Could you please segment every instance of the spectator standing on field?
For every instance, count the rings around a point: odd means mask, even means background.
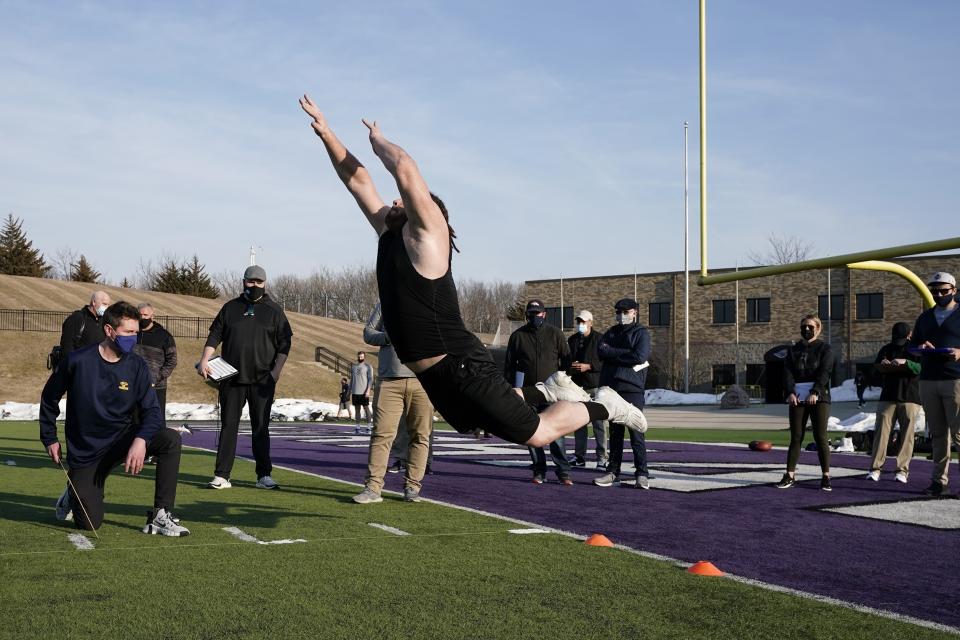
[[[143,358],[147,363],[150,371],[152,384],[157,396],[159,406],[161,410],[161,419],[165,421],[166,395],[168,380],[177,365],[177,350],[174,337],[161,325],[154,320],[155,310],[149,302],[143,302],[138,305],[138,310],[140,314],[139,329],[137,336],[137,343],[134,347],[133,352]]]
[[[348,378],[342,375],[340,383],[339,405],[336,417],[338,420],[341,416],[341,413],[345,411],[347,419],[351,419],[350,408],[350,386]]]
[[[231,488],[230,476],[234,462],[240,419],[244,404],[248,404],[252,433],[252,449],[256,462],[257,488],[276,489],[279,485],[271,478],[272,466],[270,455],[269,422],[277,383],[290,350],[293,332],[283,310],[265,291],[266,273],[262,267],[253,264],[245,270],[243,278],[243,294],[225,303],[212,323],[198,368],[199,373],[206,378],[210,375],[209,361],[220,344],[223,359],[237,370],[238,374],[219,382],[219,394],[221,425],[214,479],[207,485],[215,489]]]
[[[103,291],[97,291],[92,294],[88,305],[70,314],[62,325],[60,344],[62,352],[61,358],[65,358],[72,351],[89,345],[103,342],[105,335],[101,323],[102,316],[111,303],[110,295]]]
[[[568,338],[571,362],[567,372],[575,383],[593,396],[599,384],[601,361],[598,354],[599,334],[593,330],[593,314],[587,310],[582,310],[575,319],[576,332]],[[593,427],[596,444],[597,469],[605,469],[608,462],[607,421],[596,420],[591,423]],[[582,467],[586,464],[585,460],[589,434],[589,425],[585,425],[575,432],[575,451],[574,466]]]
[[[913,452],[915,422],[920,410],[919,376],[920,368],[918,358],[907,350],[907,343],[910,336],[910,325],[904,322],[897,322],[891,330],[891,342],[881,348],[876,358],[875,368],[882,377],[881,394],[877,408],[875,428],[873,436],[871,469],[866,478],[878,482],[886,456],[893,423],[898,423],[900,436],[896,461],[896,481],[904,483],[908,481],[909,467]]]
[[[862,409],[865,405],[865,401],[864,396],[865,392],[869,387],[867,376],[861,371],[857,371],[855,375],[854,382],[858,399],[858,408]]]
[[[370,407],[370,399],[372,395],[374,380],[372,367],[365,360],[365,353],[361,351],[357,353],[357,362],[351,366],[350,389],[352,403],[354,407],[355,433],[368,435],[372,434],[372,421]],[[361,426],[361,408],[368,426]]]
[[[921,313],[914,326],[908,346],[921,349],[920,396],[932,445],[934,466],[931,484],[925,491],[928,495],[937,496],[947,495],[948,469],[951,458],[951,441],[960,441],[960,317],[955,276],[939,271],[930,277],[927,285],[935,301],[935,306]]]
[[[569,347],[560,329],[546,323],[546,310],[541,300],[529,300],[526,306],[527,323],[513,332],[508,341],[505,362],[505,374],[508,382],[516,388],[545,382],[551,375],[564,369],[569,361]],[[550,443],[550,449],[557,476],[561,484],[569,486],[573,484],[570,474],[571,465],[567,459],[563,436]],[[533,462],[533,483],[542,485],[546,479],[546,457],[543,447],[527,447]],[[523,381],[519,381],[518,374],[523,374]]]

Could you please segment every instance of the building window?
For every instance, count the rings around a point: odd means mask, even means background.
[[[574,308],[571,306],[562,307],[562,319],[563,323],[561,326],[561,312],[560,307],[546,307],[546,322],[554,326],[565,329],[570,329],[574,328]]]
[[[747,317],[745,321],[755,323],[769,323],[771,319],[770,306],[770,298],[747,298]]]
[[[670,326],[670,320],[671,302],[653,302],[649,304],[649,326]]]
[[[883,293],[868,293],[866,294],[857,294],[856,299],[856,304],[857,308],[856,315],[857,320],[883,319]]]
[[[734,364],[716,364],[712,366],[712,383],[714,387],[729,386],[736,383],[736,370]]]
[[[736,315],[735,300],[730,299],[726,300],[713,300],[713,324],[734,324],[736,321]]]
[[[764,387],[766,383],[766,364],[746,364],[745,381],[745,385],[754,385]]]
[[[828,310],[828,295],[820,295],[818,298],[818,315],[821,320],[841,321],[845,320],[845,294],[833,294],[829,296],[830,302]]]

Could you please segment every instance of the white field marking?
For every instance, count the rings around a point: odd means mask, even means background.
[[[407,532],[401,530],[384,524],[376,523],[368,523],[369,526],[382,530],[397,536],[410,536],[411,534]]]
[[[726,573],[723,577],[740,583],[852,610],[940,631],[960,635],[960,629],[939,623],[830,597],[825,595],[802,591],[741,576]],[[549,532],[584,541],[587,537],[576,533],[547,527],[534,523],[473,508],[421,497],[421,502],[431,503],[533,528],[541,528]],[[672,564],[680,568],[689,568],[693,564],[663,555],[632,548],[624,545],[614,544],[614,548],[639,556]],[[277,468],[334,482],[359,487],[365,486],[363,484],[284,466],[273,465]],[[183,447],[215,453],[215,450],[198,447]],[[239,456],[237,457],[253,464],[253,460]],[[385,491],[385,493],[398,493]]]
[[[94,543],[81,533],[72,533],[67,536],[76,549],[86,551],[95,549]]]
[[[308,541],[304,539],[284,539],[269,541],[262,541],[236,527],[223,527],[223,530],[229,533],[240,540],[246,542],[250,542],[262,545],[293,544],[294,543],[305,543]]]
[[[535,528],[529,529],[512,529],[508,530],[508,533],[515,534],[544,534],[552,532],[545,529]]]
[[[913,500],[889,503],[860,505],[821,509],[825,511],[893,522],[925,526],[945,530],[960,529],[960,501],[954,500]]]

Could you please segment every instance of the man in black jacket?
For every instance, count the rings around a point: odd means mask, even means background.
[[[544,382],[553,374],[564,369],[569,361],[569,348],[561,330],[546,323],[546,310],[541,300],[530,300],[526,307],[527,323],[512,333],[508,342],[505,363],[505,374],[508,382],[518,388]],[[567,460],[563,437],[550,443],[551,456],[555,465],[558,479],[564,485],[573,485],[570,476],[570,464]],[[546,476],[546,456],[543,447],[528,447],[533,463],[533,483],[544,484]],[[517,375],[522,373],[522,381]]]
[[[152,383],[156,393],[161,412],[161,417],[165,419],[167,381],[177,365],[177,351],[174,337],[161,325],[154,321],[155,310],[149,302],[144,302],[137,305],[140,315],[139,330],[137,343],[134,347],[134,353],[142,357],[147,363],[150,371]]]
[[[935,306],[925,311],[918,317],[907,346],[921,349],[920,397],[932,443],[934,467],[931,485],[924,491],[929,495],[940,496],[946,493],[952,439],[956,439],[960,433],[960,313],[956,312],[960,304],[956,300],[957,288],[954,276],[944,272],[938,272],[929,277],[927,286],[934,298]]]
[[[645,404],[645,383],[647,362],[649,358],[651,342],[648,329],[640,323],[638,318],[639,302],[630,298],[624,298],[614,303],[617,323],[605,332],[598,345],[598,353],[603,363],[599,383],[603,386],[608,386],[618,392],[622,398],[642,410]],[[601,487],[608,487],[619,482],[623,452],[625,426],[611,421],[609,431],[609,463],[606,474],[594,480],[594,484]],[[633,487],[649,490],[649,474],[647,466],[647,455],[644,433],[630,429],[630,438],[634,457],[635,479]]]
[[[252,434],[252,448],[256,462],[257,488],[274,489],[279,485],[271,478],[272,466],[270,457],[269,420],[277,382],[291,347],[292,331],[283,309],[265,293],[266,272],[262,267],[254,265],[247,268],[243,277],[243,293],[223,306],[211,326],[198,369],[205,378],[210,375],[209,360],[222,342],[221,354],[225,361],[237,369],[238,374],[219,383],[221,429],[214,477],[209,486],[216,489],[231,488],[230,475],[234,461],[240,417],[244,403],[248,403]]]
[[[592,395],[599,385],[601,362],[598,353],[599,335],[593,329],[593,314],[587,310],[582,310],[575,319],[576,332],[568,338],[571,363],[567,371],[575,383]],[[608,461],[607,446],[607,421],[596,420],[592,422],[596,444],[597,468],[605,469]],[[585,466],[589,424],[575,431],[575,458],[572,465],[580,467]]]
[[[103,341],[105,336],[101,323],[101,319],[105,311],[111,304],[110,295],[103,291],[97,291],[92,294],[89,304],[82,308],[73,312],[64,322],[62,326],[60,344],[63,360],[71,352],[80,348]]]
[[[895,480],[904,483],[908,481],[909,465],[912,457],[914,442],[914,426],[920,409],[919,378],[920,365],[916,356],[906,350],[911,327],[906,322],[898,322],[892,327],[891,342],[880,349],[875,361],[875,368],[882,376],[880,400],[877,407],[875,427],[873,437],[871,470],[866,477],[873,481],[879,481],[882,467],[885,461],[892,425],[897,422],[900,428],[899,450],[896,458],[897,470]]]

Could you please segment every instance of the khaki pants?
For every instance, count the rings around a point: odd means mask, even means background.
[[[925,413],[928,430],[932,444],[934,467],[932,481],[947,485],[948,481],[948,465],[951,458],[951,442],[960,437],[960,380],[920,380],[921,401]]]
[[[878,403],[873,441],[871,470],[880,471],[884,464],[892,427],[895,422],[900,426],[900,445],[896,460],[896,468],[898,472],[908,475],[914,447],[914,430],[916,419],[920,409],[920,405],[915,403],[882,401]]]
[[[412,377],[379,379],[374,400],[374,424],[369,451],[367,475],[365,481],[366,487],[379,494],[382,489],[391,448],[400,424],[404,420],[409,436],[409,444],[405,485],[419,490],[425,471],[428,456],[430,435],[433,427],[433,408],[426,393],[417,379]]]

